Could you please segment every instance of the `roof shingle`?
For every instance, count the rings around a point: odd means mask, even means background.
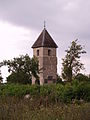
[[[58,47],[48,32],[45,28],[43,30],[36,41],[35,42],[32,47],[33,48],[43,47],[56,48]]]

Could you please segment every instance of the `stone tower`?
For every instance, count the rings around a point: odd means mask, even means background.
[[[46,83],[55,83],[57,78],[57,61],[56,50],[58,46],[56,44],[46,29],[45,27],[43,30],[36,41],[33,45],[32,47],[33,49],[33,56],[36,56],[38,58],[39,62],[39,67],[40,71],[39,76],[40,85],[42,85]],[[35,79],[36,78],[32,77],[32,84],[35,84]]]

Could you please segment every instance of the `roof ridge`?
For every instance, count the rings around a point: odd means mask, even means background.
[[[42,46],[44,46],[45,36],[45,31],[46,29],[44,27],[43,33],[42,42]]]

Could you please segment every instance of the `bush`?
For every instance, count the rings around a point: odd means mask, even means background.
[[[74,79],[78,80],[80,82],[90,82],[90,78],[87,76],[81,73],[80,73],[76,75]]]
[[[77,90],[77,97],[76,95],[77,99],[80,99],[78,100],[82,99],[86,101],[90,101],[90,84],[86,84],[82,83],[78,85]]]
[[[26,85],[13,84],[9,84],[1,85],[0,88],[0,96],[13,96],[22,97],[27,94],[30,94],[30,96],[39,100],[42,96],[43,101],[46,97],[47,98],[49,102],[53,103],[58,102],[63,102],[68,103],[72,102],[73,99],[77,99],[78,100],[83,99],[84,101],[88,101],[89,103],[90,99],[90,84],[88,83],[85,84],[81,82],[80,83],[76,80],[71,83],[68,83],[64,85],[60,84],[44,85],[45,86],[33,85],[28,85],[30,84]]]

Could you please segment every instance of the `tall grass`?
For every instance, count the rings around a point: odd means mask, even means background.
[[[62,84],[52,85],[46,85],[42,86],[36,85],[26,85],[10,84],[1,85],[0,88],[0,120],[90,120],[90,83],[77,83],[75,80],[74,82],[63,85]],[[28,99],[24,97],[27,93],[28,94],[30,95]]]
[[[35,99],[34,100],[30,99],[24,99],[16,97],[3,97],[1,98],[0,99],[0,120],[90,120],[90,103],[84,103],[79,105],[77,104],[67,104],[61,103],[53,104],[55,105],[49,104],[47,107],[46,103],[40,105],[40,104],[39,100]]]

